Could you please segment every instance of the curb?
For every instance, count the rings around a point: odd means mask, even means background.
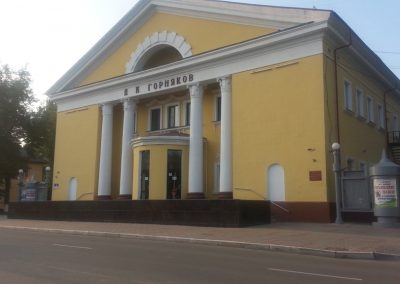
[[[98,236],[116,238],[136,239],[145,240],[164,241],[207,245],[258,250],[299,254],[333,258],[350,259],[379,260],[383,260],[400,261],[400,255],[370,251],[368,252],[361,252],[341,251],[318,249],[303,247],[280,245],[272,244],[254,243],[234,241],[206,239],[166,236],[162,236],[140,234],[118,233],[95,231],[57,229],[28,227],[14,226],[0,226],[0,229],[6,229],[26,231],[33,231],[68,234],[75,235]]]

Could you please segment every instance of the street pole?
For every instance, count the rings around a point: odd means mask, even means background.
[[[335,183],[336,203],[336,218],[335,223],[337,224],[341,224],[343,223],[341,211],[341,173],[340,152],[340,144],[336,142],[332,144],[332,151],[334,160],[333,165],[333,169],[335,176]]]

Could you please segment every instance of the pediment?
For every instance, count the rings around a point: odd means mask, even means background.
[[[162,13],[172,15],[181,16],[209,21],[215,21],[270,29],[278,31],[306,23],[324,21],[329,18],[330,11],[310,9],[287,8],[219,1],[195,0],[141,0],[90,50],[62,77],[48,90],[47,94],[50,96],[77,87],[83,78],[92,72],[107,58],[111,55],[144,25],[157,13]],[[145,47],[137,45],[131,49],[131,56],[124,65],[124,71],[121,75],[131,68],[137,61],[138,49]],[[161,26],[158,31],[148,35],[151,44],[152,37],[155,33],[158,37],[171,37],[175,31],[164,30]],[[184,39],[180,39],[178,34],[178,40],[185,43],[181,49],[188,56],[192,55],[189,51],[189,44]]]

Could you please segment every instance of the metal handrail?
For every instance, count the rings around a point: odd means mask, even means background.
[[[391,144],[400,144],[400,131],[390,131],[387,133],[388,139],[388,143]]]

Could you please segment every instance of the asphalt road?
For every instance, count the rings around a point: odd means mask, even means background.
[[[97,237],[0,229],[0,283],[168,283],[325,283],[400,283],[400,262],[332,259],[328,258],[234,248],[156,241],[102,237]]]

